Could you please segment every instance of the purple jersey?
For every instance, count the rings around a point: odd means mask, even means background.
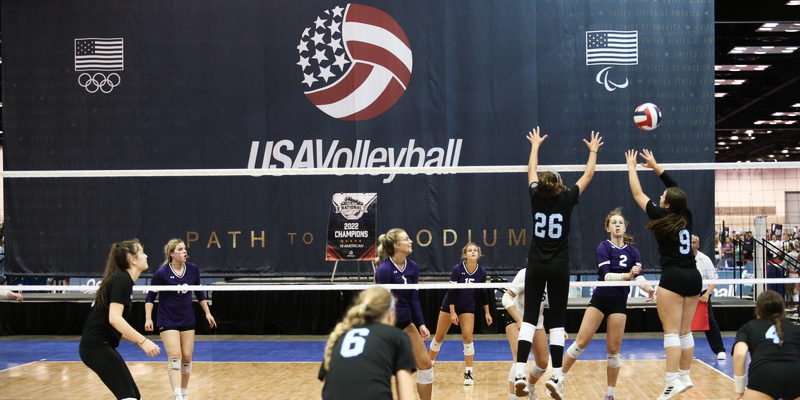
[[[621,247],[617,246],[609,240],[601,242],[597,249],[598,277],[598,281],[604,281],[606,273],[628,273],[634,265],[641,266],[641,259],[638,250],[630,244],[625,244]],[[627,302],[627,298],[630,291],[630,286],[622,286],[620,287],[597,287],[594,291],[594,295],[621,302]]]
[[[442,306],[448,309],[450,304],[454,304],[456,311],[472,311],[475,307],[475,293],[476,289],[449,289],[443,300]],[[487,275],[485,270],[480,265],[471,273],[469,273],[464,263],[460,263],[455,266],[451,274],[450,283],[485,283]],[[487,289],[477,289],[484,297]]]
[[[187,291],[166,291],[160,295],[156,326],[174,328],[196,324],[192,303],[192,293]],[[151,281],[151,285],[200,285],[200,277],[199,268],[193,263],[186,262],[181,275],[176,274],[169,264],[162,266],[154,273]],[[153,303],[159,291],[149,291],[146,297],[146,302]],[[204,291],[194,291],[198,301],[204,301],[206,297]]]
[[[407,258],[405,261],[405,267],[402,271],[396,266],[391,258],[387,258],[378,267],[376,271],[376,283],[381,284],[417,284],[419,281],[419,266],[413,261]],[[391,289],[396,299],[396,322],[402,323],[410,320],[414,322],[418,327],[425,324],[422,313],[422,309],[420,304],[418,290],[414,289]]]

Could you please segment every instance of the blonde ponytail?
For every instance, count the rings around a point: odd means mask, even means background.
[[[355,302],[346,313],[342,321],[338,323],[329,336],[324,353],[324,368],[328,371],[333,348],[339,337],[355,327],[361,326],[368,322],[380,321],[387,313],[393,311],[394,304],[394,300],[390,291],[382,287],[376,286],[360,293]]]

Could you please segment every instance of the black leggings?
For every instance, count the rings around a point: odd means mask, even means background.
[[[79,351],[80,357],[84,364],[95,372],[117,399],[140,399],[141,397],[137,386],[124,360],[117,350],[108,346],[88,347],[80,346]]]
[[[540,306],[544,295],[545,285],[547,286],[548,300],[550,312],[549,324],[551,328],[564,328],[569,290],[570,274],[568,262],[545,263],[532,261],[528,258],[526,267],[525,292],[525,312],[523,316],[523,321],[535,326],[538,322]]]

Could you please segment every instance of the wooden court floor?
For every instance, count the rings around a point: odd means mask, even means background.
[[[188,396],[190,400],[241,399],[320,399],[321,383],[316,379],[320,363],[315,362],[194,362]],[[48,362],[35,362],[0,371],[0,399],[9,400],[73,399],[78,400],[114,398],[95,374],[80,362]],[[437,362],[433,398],[438,400],[485,399],[508,399],[508,373],[511,362],[475,362],[475,386],[467,387],[462,385],[464,362],[443,362]],[[664,360],[623,360],[616,392],[617,399],[656,399],[663,389]],[[565,384],[565,400],[601,400],[606,390],[606,361],[586,361],[578,360],[568,375]],[[705,400],[730,399],[734,384],[730,378],[702,361],[694,360],[690,374],[696,387],[674,398]],[[172,400],[164,362],[128,362],[129,367],[144,399]],[[536,389],[540,399],[548,399],[543,384],[550,374],[549,369]]]

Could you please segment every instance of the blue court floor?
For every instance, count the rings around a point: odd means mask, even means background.
[[[264,362],[268,363],[287,362],[322,362],[325,341],[196,341],[193,358],[194,362]],[[26,341],[0,340],[0,371],[33,362],[80,361],[78,353],[78,341]],[[626,360],[655,360],[664,359],[663,339],[626,339],[622,343],[621,359]],[[728,353],[728,360],[718,361],[704,337],[695,337],[695,358],[702,361],[732,378],[733,370],[730,353],[734,341],[734,337],[722,337]],[[512,361],[508,340],[482,340],[475,338],[475,361]],[[126,361],[144,361],[167,362],[166,352],[162,351],[159,356],[148,358],[136,345],[123,341],[118,349]],[[463,350],[460,340],[446,340],[442,347],[436,361],[463,361]],[[578,360],[606,360],[606,352],[604,339],[594,339]],[[566,346],[570,345],[572,341],[568,339]]]

